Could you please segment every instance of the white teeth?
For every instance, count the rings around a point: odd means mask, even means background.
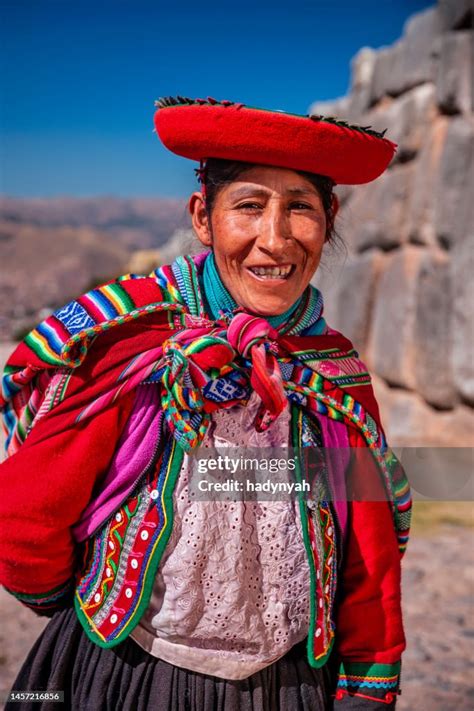
[[[292,266],[270,267],[251,267],[250,270],[258,276],[265,278],[286,278],[289,274],[291,272]]]

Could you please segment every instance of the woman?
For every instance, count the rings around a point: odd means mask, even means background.
[[[12,690],[63,690],[72,709],[382,709],[395,707],[404,639],[400,608],[400,556],[408,536],[410,499],[403,471],[385,443],[368,374],[349,341],[324,323],[321,294],[309,284],[320,260],[324,244],[332,240],[338,204],[333,184],[372,181],[389,165],[395,146],[378,133],[321,117],[301,117],[212,100],[176,99],[159,101],[154,123],[161,140],[174,152],[200,161],[201,191],[193,193],[189,205],[196,237],[210,251],[156,270],[150,277],[126,276],[86,294],[60,310],[30,333],[9,359],[3,383],[3,412],[9,432],[9,460],[2,465],[0,579],[7,589],[37,612],[53,616],[16,679]],[[196,500],[191,490],[193,451],[244,446],[296,448],[294,479],[311,493],[280,502]],[[332,452],[314,472],[305,453]],[[52,708],[53,700],[22,707]]]

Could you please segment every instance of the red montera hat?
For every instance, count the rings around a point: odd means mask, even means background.
[[[156,130],[164,145],[174,153],[193,160],[201,161],[211,157],[287,168],[328,176],[338,184],[360,184],[369,182],[381,175],[388,166],[395,152],[396,144],[384,138],[384,134],[365,127],[350,125],[333,117],[315,116],[304,116],[260,109],[226,101],[166,97],[156,102],[157,108],[154,119]]]

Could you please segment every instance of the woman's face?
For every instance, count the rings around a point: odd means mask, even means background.
[[[204,245],[212,247],[218,269],[224,284],[237,303],[247,311],[267,316],[282,314],[293,305],[305,290],[319,264],[326,234],[326,217],[321,198],[315,187],[301,175],[289,169],[257,166],[244,172],[233,182],[220,189],[216,196],[209,224],[200,193],[194,193],[190,202],[193,224],[200,240]]]

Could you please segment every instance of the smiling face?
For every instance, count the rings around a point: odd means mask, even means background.
[[[193,226],[202,244],[212,247],[221,279],[235,301],[247,311],[265,316],[279,315],[289,309],[304,292],[319,264],[327,230],[326,214],[318,191],[305,177],[289,169],[261,166],[255,166],[241,173],[237,179],[218,190],[209,219],[200,193],[194,193],[190,201]]]

